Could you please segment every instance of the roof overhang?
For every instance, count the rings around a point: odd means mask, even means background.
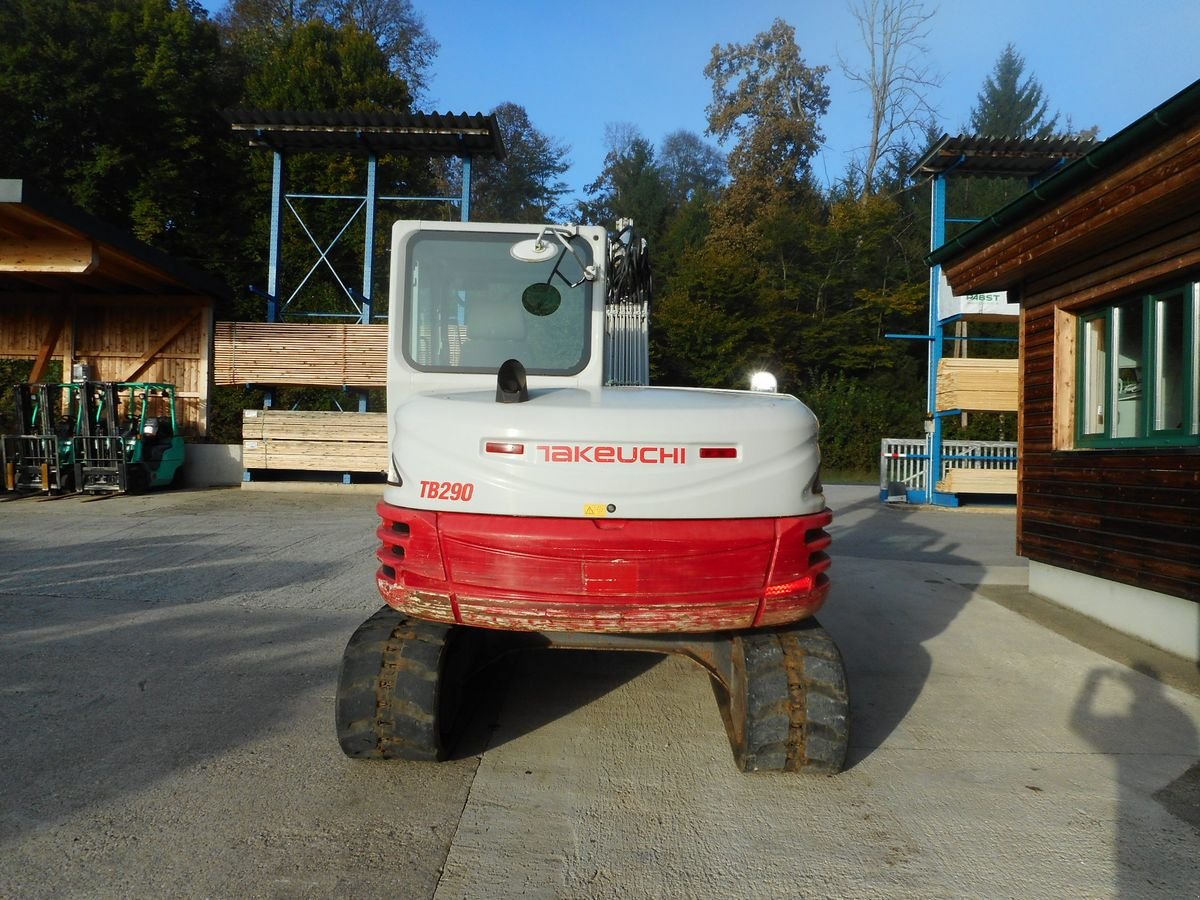
[[[1200,124],[1200,84],[1199,80],[1147,114],[926,257],[928,265],[941,265],[956,294],[1007,290],[1099,252],[1138,228],[1139,222],[1160,222],[1196,209],[1200,201],[1200,143],[1182,136]],[[1170,154],[1155,151],[1173,142],[1180,146]]]
[[[405,114],[367,111],[319,111],[231,109],[222,113],[234,133],[246,137],[250,144],[280,152],[313,151],[367,152],[377,154],[390,153],[419,156],[486,156],[502,158],[506,155],[496,116],[480,114]]]
[[[228,292],[215,278],[48,194],[22,179],[0,179],[0,294],[70,294],[78,297],[114,295],[163,297],[171,295],[212,298],[225,297]]]
[[[911,168],[908,174],[915,178],[953,173],[954,177],[1019,177],[1030,179],[1044,177],[1068,162],[1083,156],[1097,145],[1095,138],[1055,137],[1025,139],[943,134]]]

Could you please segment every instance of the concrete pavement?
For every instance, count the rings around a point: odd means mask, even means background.
[[[444,764],[356,763],[343,758],[332,735],[333,688],[342,647],[356,625],[380,604],[373,585],[373,498],[223,490],[105,499],[0,504],[0,897],[975,897],[1175,897],[1200,895],[1200,699],[1090,650],[987,598],[988,591],[1021,591],[1026,567],[1014,554],[1012,512],[923,510],[881,506],[873,488],[832,486],[835,591],[821,620],[841,645],[850,675],[853,731],[848,771],[832,779],[736,772],[706,674],[680,658],[572,651],[531,651],[496,673],[457,758]]]

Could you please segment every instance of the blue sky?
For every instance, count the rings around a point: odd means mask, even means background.
[[[821,122],[827,145],[814,167],[818,178],[828,183],[841,176],[851,155],[865,142],[868,126],[866,97],[844,78],[838,66],[838,54],[852,64],[863,64],[866,55],[845,0],[724,0],[644,0],[622,3],[477,0],[412,0],[441,48],[432,68],[427,111],[482,113],[507,100],[523,105],[537,128],[567,145],[572,166],[565,179],[576,193],[597,176],[603,164],[605,124],[629,122],[655,143],[674,130],[687,129],[703,135],[712,87],[703,74],[714,44],[746,43],[780,17],[792,24],[806,63],[829,66],[830,110]],[[1045,90],[1053,109],[1071,117],[1075,128],[1099,125],[1101,138],[1110,136],[1200,77],[1197,48],[1200,37],[1200,3],[1195,0],[999,0],[950,0],[942,3],[929,24],[928,57],[944,81],[929,94],[945,131],[956,134],[966,122],[980,88],[1007,42],[1013,43]],[[220,8],[223,0],[204,0],[209,9]]]

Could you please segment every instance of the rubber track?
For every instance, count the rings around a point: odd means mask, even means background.
[[[747,681],[747,715],[743,770],[748,771],[779,771],[835,774],[843,768],[849,736],[847,684],[840,654],[830,636],[818,626],[743,636]]]
[[[352,758],[381,759],[438,760],[443,752],[438,716],[439,676],[449,626],[407,618],[385,606],[360,626],[349,641],[342,661],[336,706],[337,732],[343,751]]]

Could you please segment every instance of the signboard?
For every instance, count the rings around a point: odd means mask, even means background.
[[[944,272],[939,270],[938,296],[937,300],[938,318],[942,320],[959,315],[980,315],[980,314],[1018,317],[1020,309],[1020,303],[1007,303],[1007,292],[972,294],[959,297],[953,294]]]

